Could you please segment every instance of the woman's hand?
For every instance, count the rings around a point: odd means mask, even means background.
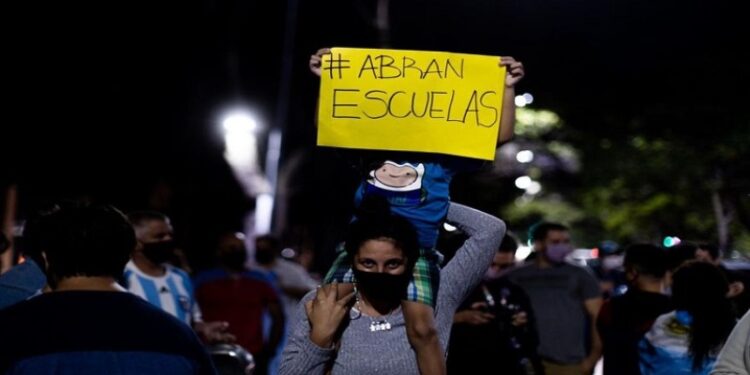
[[[335,335],[350,308],[350,304],[354,296],[354,292],[347,294],[339,299],[337,284],[326,285],[318,288],[315,298],[307,302],[305,306],[308,319],[311,325],[310,340],[321,348],[328,348],[332,347]]]

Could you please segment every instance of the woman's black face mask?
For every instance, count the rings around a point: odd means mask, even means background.
[[[395,275],[387,273],[373,272],[366,272],[354,268],[353,271],[356,285],[360,292],[364,294],[367,298],[385,302],[396,302],[405,299],[409,280],[409,275],[405,273]]]

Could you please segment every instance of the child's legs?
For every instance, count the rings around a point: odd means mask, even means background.
[[[343,244],[340,244],[337,249],[338,255],[325,277],[323,281],[324,284],[330,284],[336,282],[339,296],[345,296],[354,291],[353,276],[351,268],[351,262],[343,248]]]
[[[415,264],[411,282],[407,290],[406,299],[400,303],[404,311],[404,320],[406,324],[406,333],[412,346],[417,354],[417,362],[421,374],[428,375],[438,374],[442,375],[446,374],[445,363],[445,356],[443,352],[435,323],[435,311],[433,307],[437,300],[437,292],[440,281],[440,273],[439,262],[435,256],[436,252],[420,250],[420,255]]]
[[[422,303],[410,301],[402,301],[402,305],[408,338],[416,353],[420,373],[424,375],[442,375],[446,373],[444,354],[439,342],[438,333],[435,325],[434,312],[432,307]]]
[[[337,256],[323,280],[323,284],[330,284],[335,281],[341,283],[352,283],[354,278],[351,267],[351,260],[347,255],[343,247],[343,243],[338,245],[336,250]]]

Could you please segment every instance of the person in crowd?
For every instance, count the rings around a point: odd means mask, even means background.
[[[747,282],[747,278],[740,273],[728,269],[721,261],[721,253],[718,247],[712,244],[706,243],[695,244],[695,259],[716,265],[722,272],[730,283],[728,295],[734,304],[739,319],[750,309],[750,291],[746,290],[745,286]]]
[[[35,295],[40,294],[45,287],[47,282],[44,272],[38,264],[45,264],[37,249],[33,249],[33,244],[28,240],[30,232],[33,232],[39,218],[34,218],[26,223],[22,239],[24,262],[16,265],[6,272],[0,275],[0,309],[4,308],[25,300]],[[0,252],[3,251],[3,243],[4,235],[0,232]],[[5,242],[6,246],[10,243]]]
[[[623,295],[617,296],[604,303],[598,315],[597,326],[602,342],[603,350],[603,375],[636,375],[640,374],[638,347],[639,341],[659,316],[672,310],[670,298],[664,294],[667,269],[667,254],[662,248],[649,244],[636,244],[628,247],[625,251],[624,265],[626,278],[628,282],[628,291]]]
[[[488,374],[500,372],[511,375],[544,374],[537,353],[538,338],[530,302],[528,297],[522,289],[508,280],[504,275],[514,266],[517,243],[510,235],[506,234],[494,257],[492,264],[479,285],[462,304],[454,316],[454,323],[449,344],[447,367],[449,374],[469,373],[474,374]]]
[[[731,333],[719,355],[716,364],[711,372],[711,375],[750,375],[750,312],[748,312],[737,324]]]
[[[598,279],[599,279],[604,301],[612,297],[620,295],[626,292],[627,288],[627,283],[623,267],[624,257],[623,251],[618,244],[612,241],[604,241],[597,246],[599,258],[598,264],[594,268],[594,272]]]
[[[219,267],[201,272],[194,279],[196,301],[200,304],[205,319],[211,321],[226,321],[229,325],[228,332],[236,337],[236,343],[252,353],[255,360],[255,375],[265,375],[270,360],[274,355],[282,337],[284,321],[284,316],[278,294],[262,273],[249,270],[246,266],[247,252],[244,242],[244,236],[240,233],[226,233],[219,238],[217,249]],[[263,317],[266,312],[271,320],[270,338],[264,343],[263,326]]]
[[[272,235],[260,235],[255,240],[255,260],[258,266],[257,271],[265,273],[267,278],[274,280],[281,292],[282,306],[288,318],[288,313],[294,310],[302,297],[312,290],[314,290],[319,283],[309,275],[306,269],[299,264],[293,261],[285,259],[280,256],[281,250],[281,243],[279,239]]]
[[[210,343],[217,342],[229,342],[234,341],[235,337],[227,332],[228,323],[223,321],[211,322],[204,322],[198,305],[195,300],[193,286],[189,276],[182,270],[167,263],[175,246],[171,222],[167,216],[158,212],[150,211],[132,212],[129,217],[135,231],[137,243],[133,251],[131,260],[127,264],[124,271],[124,284],[131,293],[137,295],[194,328],[201,338]]]
[[[355,290],[347,295],[339,295],[335,284],[327,285],[307,295],[295,311],[289,339],[282,356],[280,374],[365,374],[372,373],[395,374],[414,374],[420,372],[408,338],[401,303],[404,288],[408,285],[412,269],[419,255],[419,247],[415,228],[407,220],[386,210],[361,217],[351,223],[346,238],[346,252],[350,255],[357,281]],[[458,204],[451,203],[447,219],[470,237],[441,271],[441,285],[437,297],[435,321],[443,351],[447,343],[455,311],[482,278],[490,264],[505,232],[504,222],[491,216]]]
[[[565,261],[566,256],[572,252],[571,240],[568,228],[558,223],[543,222],[530,227],[529,236],[534,251],[537,255],[532,262],[509,272],[507,276],[509,280],[517,284],[529,295],[536,318],[540,341],[539,352],[547,375],[590,374],[601,356],[601,343],[595,324],[602,302],[599,283],[587,269],[570,264]]]
[[[652,327],[646,334],[639,344],[640,366],[642,375],[654,375],[709,374],[724,343],[735,325],[736,319],[733,307],[726,295],[729,289],[727,280],[716,266],[704,262],[690,261],[680,266],[673,275],[672,294],[673,311],[658,317]]]
[[[0,311],[0,374],[137,374],[141,375],[184,374],[215,374],[210,358],[193,331],[186,325],[122,288],[117,281],[136,244],[133,228],[123,214],[111,206],[65,206],[42,218],[27,238],[40,250],[50,291],[4,309]]]

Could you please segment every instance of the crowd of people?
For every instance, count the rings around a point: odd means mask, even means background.
[[[357,290],[348,292],[335,282],[320,286],[295,262],[292,278],[260,266],[249,268],[244,236],[228,232],[216,239],[217,266],[191,276],[168,261],[175,248],[170,219],[156,212],[134,212],[126,217],[112,206],[65,203],[28,221],[22,239],[25,261],[0,276],[0,369],[5,373],[51,373],[71,368],[128,373],[215,373],[209,349],[217,343],[235,343],[254,355],[256,374],[363,373],[420,373],[419,365],[408,335],[402,300],[420,253],[417,235],[408,220],[385,211],[370,217],[363,214],[348,227],[345,252],[353,258]],[[671,248],[639,243],[624,248],[621,268],[626,291],[603,300],[605,279],[598,280],[590,269],[565,261],[572,248],[568,227],[544,222],[528,230],[535,257],[517,264],[517,242],[499,219],[451,202],[446,220],[458,226],[468,238],[440,271],[434,321],[441,349],[447,353],[447,373],[550,374],[590,374],[598,360],[603,359],[603,374],[748,374],[749,318],[746,314],[743,276],[720,265],[719,256],[710,245],[684,243]],[[255,240],[264,266],[280,261],[278,239],[263,235]],[[284,346],[278,371],[269,365]]]
[[[533,257],[517,262],[518,240],[500,219],[449,200],[449,186],[453,174],[482,167],[466,161],[424,154],[367,152],[357,156],[363,178],[355,194],[355,213],[343,233],[335,262],[322,280],[315,280],[302,265],[281,256],[281,241],[269,234],[250,239],[240,233],[226,232],[215,239],[216,266],[192,275],[180,265],[172,224],[168,216],[154,211],[136,211],[125,215],[113,206],[64,201],[26,221],[19,245],[24,260],[0,276],[0,374],[227,374],[252,370],[256,374],[449,374],[573,375],[591,374],[602,360],[604,375],[720,374],[750,374],[750,319],[744,277],[722,266],[720,252],[713,245],[684,243],[667,249],[648,243],[633,244],[609,255],[622,258],[620,264],[603,259],[604,273],[568,261],[574,248],[570,228],[560,223],[540,222],[527,230]],[[507,70],[499,144],[513,137],[515,87],[524,75],[523,63],[504,56],[497,64]],[[447,261],[438,248],[439,229],[446,221],[457,227],[465,238]],[[238,353],[252,353],[253,363],[227,362],[217,353],[228,345]],[[324,49],[310,57],[310,70],[319,76]],[[8,248],[12,239],[0,237],[0,251]]]

